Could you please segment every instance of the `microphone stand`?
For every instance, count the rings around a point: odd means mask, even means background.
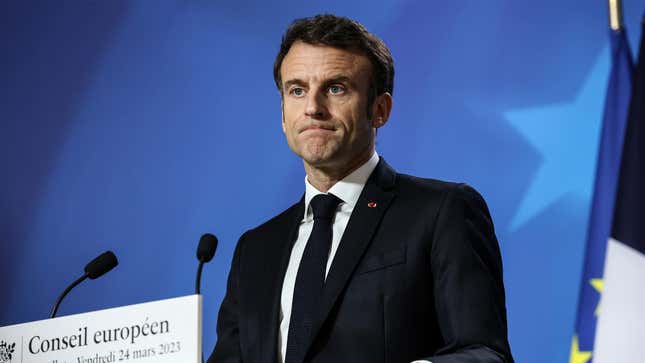
[[[50,317],[50,318],[54,318],[55,317],[60,304],[66,295],[75,287],[89,277],[88,273],[86,273],[78,279],[76,280],[64,290],[57,300],[51,312]]]
[[[204,261],[200,261],[197,272],[196,280],[195,285],[195,292],[196,294],[200,294],[200,289],[202,270],[205,262]]]

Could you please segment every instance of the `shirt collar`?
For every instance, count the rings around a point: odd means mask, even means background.
[[[379,162],[379,156],[375,150],[370,159],[358,168],[331,187],[327,192],[334,195],[350,206],[352,210],[356,204],[361,193],[369,177]],[[321,194],[328,194],[321,192],[309,183],[307,176],[305,176],[305,212],[304,219],[306,220],[313,217],[309,207],[310,203],[314,196]]]

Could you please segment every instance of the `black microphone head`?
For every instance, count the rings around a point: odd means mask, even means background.
[[[200,239],[199,244],[197,250],[197,256],[198,260],[205,263],[211,261],[215,253],[217,247],[218,241],[214,235],[208,233],[203,235]]]
[[[85,272],[90,279],[95,279],[110,271],[112,269],[118,265],[118,261],[115,255],[112,251],[106,251],[88,263],[85,267]]]

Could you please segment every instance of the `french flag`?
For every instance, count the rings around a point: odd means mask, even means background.
[[[632,94],[624,139],[610,237],[608,241],[604,269],[603,286],[600,309],[598,318],[593,359],[594,363],[613,362],[645,362],[645,38],[642,34],[637,67],[634,73]],[[645,35],[645,21],[642,27]]]
[[[611,30],[612,62],[607,92],[591,213],[590,217],[575,331],[571,344],[570,363],[592,363],[645,362],[645,36],[641,36],[638,65],[634,71],[630,50],[624,29]],[[645,18],[643,21],[643,35],[645,35]]]

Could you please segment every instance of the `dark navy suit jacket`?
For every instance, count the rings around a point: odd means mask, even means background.
[[[419,178],[396,173],[381,159],[365,186],[351,216],[327,277],[319,312],[307,354],[307,362],[334,363],[340,362],[403,363],[423,359],[438,363],[513,362],[507,337],[507,324],[500,252],[489,212],[483,199],[476,191],[466,185]],[[228,280],[227,292],[220,309],[217,325],[218,340],[208,363],[242,362],[247,363],[276,362],[278,354],[278,334],[282,283],[300,222],[304,214],[304,203],[302,199],[284,212],[256,228],[244,233],[237,244]]]

